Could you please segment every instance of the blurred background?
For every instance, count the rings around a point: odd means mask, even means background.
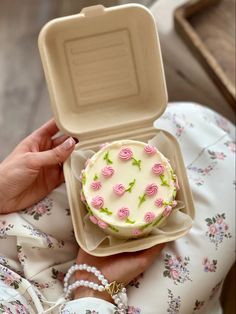
[[[154,0],[132,1],[121,0],[117,1],[73,0],[0,0],[0,161],[15,147],[18,142],[47,120],[52,117],[49,98],[39,55],[37,43],[38,34],[43,25],[51,19],[80,12],[82,8],[91,5],[102,4],[106,7],[135,2],[147,6],[153,14],[156,22],[160,39],[169,97],[169,101],[190,101],[197,102],[214,109],[234,122],[236,105],[235,94],[235,0]],[[235,300],[233,292],[235,288],[233,281],[235,275],[235,271],[230,273],[226,282],[227,290],[223,291],[222,301],[225,307],[225,313],[231,314],[235,312]]]
[[[131,1],[121,0],[117,1],[101,0],[20,0],[0,0],[0,161],[15,147],[18,142],[52,116],[49,99],[38,50],[37,41],[39,31],[46,22],[56,17],[79,13],[83,7],[102,3],[106,7],[135,2],[149,7],[154,15],[159,32],[166,76],[169,97],[169,101],[184,100],[199,102],[216,110],[232,120],[234,116],[232,106],[212,81],[211,76],[205,67],[201,65],[193,50],[189,49],[188,43],[177,29],[182,27],[177,27],[174,22],[174,12],[179,7],[185,12],[186,8],[181,6],[188,4],[196,6],[196,2],[200,4],[195,16],[188,21],[194,26],[194,30],[206,39],[206,43],[214,44],[211,48],[213,52],[216,51],[219,60],[229,60],[221,66],[231,73],[231,78],[235,79],[235,65],[234,57],[229,57],[235,53],[234,17],[235,0],[214,1],[210,0],[191,1],[181,0],[155,0]],[[216,5],[203,7],[208,3],[216,2]]]

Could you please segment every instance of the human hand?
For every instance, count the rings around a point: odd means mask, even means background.
[[[134,279],[139,275],[145,271],[152,264],[163,248],[165,244],[161,244],[153,247],[149,249],[143,251],[128,253],[124,253],[106,257],[97,257],[90,255],[84,251],[80,248],[77,259],[77,264],[85,264],[89,265],[94,266],[100,271],[109,282],[116,281],[122,283],[126,286]],[[100,292],[84,287],[79,287],[75,292],[74,297],[75,299],[89,296],[94,297],[101,298],[110,302],[114,302],[110,295],[106,292]],[[81,279],[99,283],[98,282],[95,276],[91,273],[79,271],[76,274],[76,279],[81,281]]]
[[[52,137],[59,131],[54,120],[51,120],[35,131],[20,143],[14,150],[0,165],[0,213],[9,213],[23,209],[35,203],[44,197],[56,187],[61,184],[64,180],[62,164],[69,156],[72,152],[76,143],[73,138],[64,135],[52,140]]]

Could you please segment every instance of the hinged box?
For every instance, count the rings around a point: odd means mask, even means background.
[[[96,150],[101,143],[126,138],[147,141],[157,134],[158,130],[153,128],[153,122],[164,113],[167,102],[167,94],[160,46],[154,19],[149,10],[139,4],[129,4],[110,8],[105,8],[101,5],[85,8],[78,14],[53,20],[46,24],[41,31],[39,38],[39,47],[55,119],[58,126],[64,133],[78,138],[80,142],[76,147],[76,151],[83,148]],[[83,231],[83,225],[82,218],[85,213],[79,195],[80,184],[72,174],[69,159],[64,166],[65,177],[75,233],[76,238],[80,246],[87,251]],[[180,179],[181,189],[178,196],[186,205],[185,212],[194,217],[194,207],[181,153],[177,142],[174,137],[166,132],[167,137],[173,142],[173,149],[175,153],[176,172]],[[155,239],[144,238],[133,240],[132,245],[125,243],[119,246],[107,247],[103,245],[90,253],[96,255],[106,255],[146,248],[152,245],[156,244]]]

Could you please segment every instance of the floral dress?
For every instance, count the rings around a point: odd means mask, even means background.
[[[219,301],[223,280],[234,262],[235,254],[235,183],[235,129],[229,121],[212,111],[201,106],[191,103],[176,103],[169,105],[165,113],[155,123],[155,127],[166,130],[176,137],[181,147],[195,204],[196,215],[193,227],[187,235],[173,242],[167,243],[161,254],[147,271],[130,283],[128,287],[129,307],[128,314],[187,314],[200,313],[215,314],[222,313]],[[69,207],[66,195],[65,186],[61,185],[44,199],[30,208],[25,209],[18,213],[0,216],[0,313],[42,313],[51,307],[63,295],[62,286],[64,276],[68,269],[75,261],[78,249],[74,236]],[[114,306],[108,302],[93,298],[86,298],[65,303],[58,301],[59,306],[47,313],[64,313],[101,314],[112,313],[116,311]]]

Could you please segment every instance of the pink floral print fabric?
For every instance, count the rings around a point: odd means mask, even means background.
[[[193,227],[186,236],[174,242],[168,243],[154,263],[146,272],[131,282],[128,287],[129,305],[128,314],[190,314],[203,313],[214,314],[224,278],[234,261],[235,235],[235,176],[235,129],[230,122],[213,111],[192,103],[177,103],[168,107],[164,114],[154,123],[157,128],[166,130],[176,137],[181,147],[195,204],[196,215]],[[74,237],[69,208],[64,185],[62,185],[43,200],[19,213],[0,216],[0,284],[0,291],[4,290],[6,286],[19,292],[25,299],[19,299],[7,301],[0,292],[0,313],[38,313],[33,300],[25,296],[21,287],[26,280],[33,288],[43,309],[47,309],[49,305],[44,300],[56,301],[62,293],[62,284],[64,276],[70,266],[74,263],[77,253],[77,245]],[[75,307],[80,309],[80,313],[89,314],[113,313],[117,311],[114,306],[97,299],[86,298],[81,301],[66,304],[60,309],[61,314],[76,313]]]

